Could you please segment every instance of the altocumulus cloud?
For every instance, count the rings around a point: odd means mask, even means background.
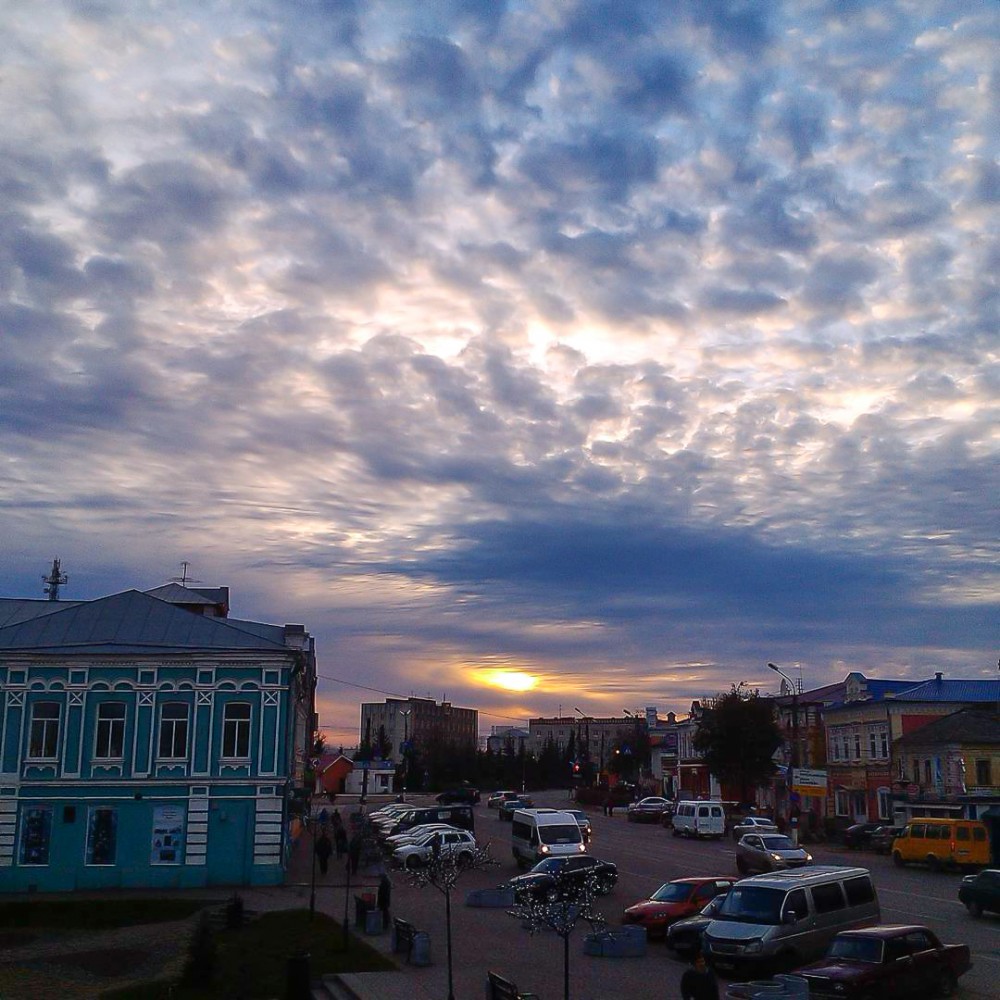
[[[5,539],[4,594],[38,597],[40,573],[57,554],[71,573],[70,597],[160,584],[187,558],[203,582],[231,585],[238,615],[306,622],[319,638],[323,674],[387,691],[443,694],[506,719],[555,710],[568,693],[594,713],[642,703],[678,709],[739,679],[767,685],[766,661],[801,667],[805,683],[825,683],[852,669],[918,678],[935,669],[989,676],[996,658],[998,133],[996,121],[1000,11],[985,3],[507,2],[225,4],[44,1],[3,10],[0,160],[0,489]],[[350,740],[362,691],[330,679],[321,690],[324,719],[338,739]],[[483,673],[505,667],[532,671],[542,682],[529,694],[484,688]]]

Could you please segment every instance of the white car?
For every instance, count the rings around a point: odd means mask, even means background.
[[[509,790],[499,790],[491,793],[487,800],[487,807],[493,809],[498,808],[504,801],[519,798],[521,793]]]
[[[774,821],[768,817],[752,815],[746,817],[733,827],[733,839],[738,841],[745,835],[749,833],[777,833],[778,829]]]
[[[438,823],[414,827],[407,831],[387,838],[385,843],[387,848],[391,850],[413,843],[419,843],[430,837],[435,833],[443,831],[449,831],[459,829],[451,825]]]
[[[452,832],[444,831],[437,831],[423,843],[403,846],[393,852],[393,860],[399,865],[408,869],[420,868],[429,861],[436,847],[443,857],[454,857],[459,864],[470,862],[477,848],[477,842],[471,833],[463,830],[456,830]]]

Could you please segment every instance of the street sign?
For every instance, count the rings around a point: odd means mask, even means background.
[[[801,795],[825,795],[827,788],[827,771],[797,768],[792,771],[792,778],[791,783],[793,791]]]

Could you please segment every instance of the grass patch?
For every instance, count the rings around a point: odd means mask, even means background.
[[[106,991],[101,994],[102,1000],[165,1000],[169,996],[176,1000],[205,1000],[212,997],[270,998],[284,996],[287,976],[286,964],[290,956],[305,951],[310,953],[310,972],[313,979],[334,973],[394,970],[395,964],[352,934],[348,951],[341,951],[342,931],[340,923],[319,912],[311,922],[307,909],[266,913],[239,929],[217,931],[215,938],[219,954],[211,989],[182,988],[175,982],[155,982]]]
[[[208,906],[221,905],[222,900],[206,899],[159,899],[98,900],[35,900],[0,903],[0,929],[25,928],[52,930],[80,929],[99,930],[185,919]]]

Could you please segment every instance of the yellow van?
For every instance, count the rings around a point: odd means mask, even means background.
[[[944,867],[975,867],[989,865],[991,861],[989,839],[985,824],[979,820],[926,817],[912,817],[900,835],[893,841],[892,856],[896,865],[901,866],[909,862],[926,863],[933,871]]]

